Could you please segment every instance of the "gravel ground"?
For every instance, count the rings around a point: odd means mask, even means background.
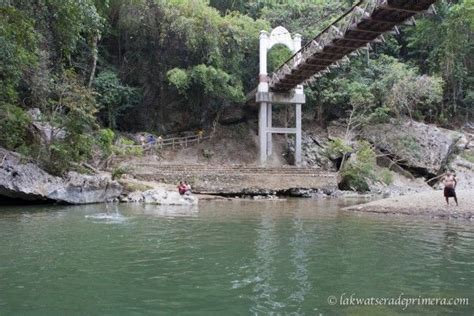
[[[425,215],[438,218],[460,218],[474,220],[474,189],[462,190],[457,191],[459,206],[455,205],[454,200],[450,197],[450,205],[447,206],[443,195],[443,191],[438,190],[395,197],[384,199],[345,208],[345,210],[352,211],[368,212],[390,214]]]

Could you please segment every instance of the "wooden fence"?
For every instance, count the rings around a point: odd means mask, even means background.
[[[173,148],[171,149],[180,148],[185,148],[193,144],[198,144],[203,141],[211,138],[211,136],[204,136],[199,134],[195,135],[181,137],[163,138],[156,138],[156,144],[148,144],[142,145],[138,144],[130,145],[123,145],[123,147],[142,147],[146,153],[150,153],[163,148]]]
[[[170,147],[174,149],[174,148],[178,147],[185,148],[189,145],[196,143],[200,143],[201,141],[206,140],[210,138],[210,136],[196,135],[190,135],[192,136],[178,137],[168,138],[159,140],[158,138],[157,141],[155,145],[152,146],[161,148],[166,147]]]

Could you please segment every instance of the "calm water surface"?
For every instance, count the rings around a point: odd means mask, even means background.
[[[0,315],[247,315],[251,314],[298,315],[474,315],[474,223],[465,221],[440,221],[423,218],[375,216],[341,211],[342,201],[321,201],[296,199],[285,202],[257,202],[247,201],[203,202],[196,208],[126,205],[108,206],[109,216],[105,205],[66,207],[62,206],[0,207]],[[360,298],[398,298],[402,293],[406,297],[467,297],[470,301],[468,306],[409,306],[403,311],[404,306],[341,306],[340,299],[353,294]],[[336,306],[328,303],[329,295],[337,299]]]

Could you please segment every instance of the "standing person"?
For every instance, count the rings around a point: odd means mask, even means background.
[[[141,146],[145,146],[145,137],[142,133],[141,135],[140,133],[139,140]]]
[[[159,137],[158,135],[157,142],[158,146],[161,150],[162,147],[163,139],[161,135]]]
[[[456,194],[455,190],[457,183],[457,181],[455,176],[451,171],[447,171],[443,179],[444,189],[444,196],[448,206],[449,204],[449,197],[453,197],[457,206],[458,206],[458,203]]]

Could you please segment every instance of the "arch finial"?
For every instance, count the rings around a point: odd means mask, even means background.
[[[294,51],[294,44],[291,35],[287,29],[282,26],[278,26],[271,31],[269,38],[269,42],[267,48],[269,51],[274,45],[281,44],[282,44],[286,46],[292,51]]]

